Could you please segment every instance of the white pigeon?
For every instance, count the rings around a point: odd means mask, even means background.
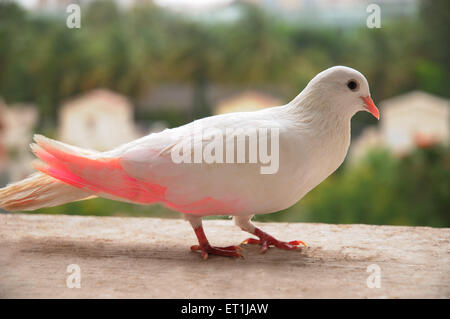
[[[204,118],[182,126],[146,136],[106,152],[99,152],[78,148],[38,135],[34,137],[36,144],[31,145],[33,151],[39,159],[34,162],[34,168],[40,171],[21,181],[0,189],[0,207],[10,211],[19,210],[32,210],[95,197],[100,197],[142,204],[160,203],[185,215],[195,231],[199,244],[192,246],[191,250],[200,250],[204,260],[209,254],[240,257],[240,246],[216,247],[209,245],[202,227],[202,217],[212,215],[232,215],[240,228],[259,237],[246,239],[246,243],[262,245],[261,252],[265,252],[271,245],[283,249],[298,249],[302,241],[282,242],[259,229],[251,221],[252,215],[270,213],[288,208],[299,200],[337,169],[344,160],[350,144],[350,120],[357,111],[368,111],[378,119],[379,112],[371,99],[367,80],[361,73],[349,67],[336,66],[321,72],[311,80],[302,92],[287,104],[252,112],[231,113]],[[258,154],[250,144],[250,132],[256,132]],[[263,147],[266,151],[271,148],[271,166],[261,156]],[[244,145],[244,156],[238,160],[239,146]],[[219,138],[220,132],[234,132],[231,137],[226,134]],[[180,161],[180,156],[184,156],[185,161]],[[210,141],[218,142],[211,146]]]

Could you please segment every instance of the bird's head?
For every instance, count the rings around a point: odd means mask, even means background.
[[[372,114],[375,118],[379,119],[379,111],[371,98],[368,83],[365,77],[358,70],[343,66],[335,66],[321,72],[312,79],[306,87],[306,91],[321,100],[321,106],[327,112],[336,112],[352,116],[359,111],[366,111]]]

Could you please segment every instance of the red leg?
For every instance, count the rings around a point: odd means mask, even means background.
[[[287,242],[280,241],[268,234],[258,228],[255,227],[253,234],[260,238],[259,239],[249,238],[243,241],[242,244],[258,244],[262,246],[260,252],[265,253],[271,245],[281,249],[290,250],[295,250],[300,249],[299,245],[308,246],[304,242],[299,240]]]
[[[200,250],[202,258],[205,260],[207,259],[209,254],[220,255],[218,256],[237,257],[243,257],[238,250],[241,250],[242,248],[238,246],[218,247],[211,246],[208,241],[205,234],[202,226],[200,225],[194,229],[196,235],[200,245],[195,245],[191,246],[191,250]]]

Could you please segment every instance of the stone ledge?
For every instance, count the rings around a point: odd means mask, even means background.
[[[450,228],[444,228],[314,224],[258,223],[264,230],[283,240],[302,239],[311,246],[300,251],[283,251],[272,248],[264,255],[260,255],[256,246],[244,246],[245,259],[231,259],[214,256],[204,262],[197,253],[189,252],[189,247],[197,242],[188,222],[175,219],[65,216],[12,214],[0,214],[0,298],[7,298],[450,298]],[[237,244],[249,236],[237,228],[231,220],[209,220],[203,223],[211,244],[223,246]],[[66,288],[67,268],[68,264],[78,264],[81,269],[81,289]],[[369,275],[366,270],[373,263],[381,268],[381,288],[368,288],[366,281]]]

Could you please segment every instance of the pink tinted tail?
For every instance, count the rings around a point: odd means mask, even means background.
[[[161,201],[164,197],[165,188],[155,184],[150,184],[139,181],[127,174],[123,169],[120,163],[120,158],[102,157],[102,153],[90,153],[83,150],[45,137],[37,134],[34,139],[37,144],[32,144],[32,149],[35,154],[40,160],[34,163],[34,168],[63,182],[102,197],[129,201],[137,203],[147,204]]]

